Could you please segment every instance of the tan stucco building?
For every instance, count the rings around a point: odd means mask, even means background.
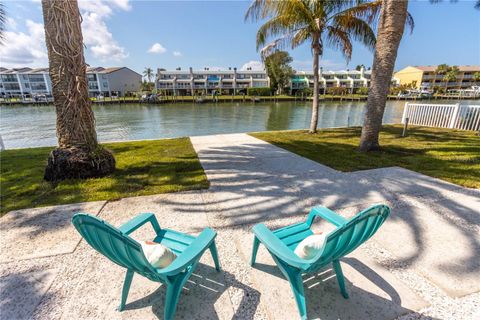
[[[394,80],[400,85],[414,83],[415,87],[419,89],[431,89],[434,87],[445,87],[445,83],[443,80],[443,75],[437,75],[435,72],[438,66],[408,66],[394,74]],[[458,66],[459,70],[456,81],[447,83],[447,89],[453,89],[468,88],[477,84],[473,81],[473,74],[480,71],[480,66],[471,66]]]

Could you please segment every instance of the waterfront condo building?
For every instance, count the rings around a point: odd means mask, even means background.
[[[157,74],[156,88],[161,92],[163,91],[168,94],[179,95],[206,94],[210,94],[214,91],[225,94],[239,94],[246,93],[247,88],[262,87],[269,87],[269,81],[265,71],[243,70],[238,70],[235,68],[230,68],[227,70],[220,70],[214,71],[207,68],[203,70],[194,70],[191,68],[184,70],[178,68],[174,71],[167,71],[163,69],[158,69]]]
[[[323,67],[319,69],[319,87],[320,93],[324,93],[328,88],[335,87],[341,87],[346,88],[353,93],[359,88],[364,87],[369,87],[370,81],[371,71],[362,67],[360,70],[351,70],[329,71],[323,71]],[[314,82],[314,75],[313,71],[296,71],[290,82],[290,88],[293,93],[297,90],[307,88],[313,88]]]
[[[41,95],[52,96],[52,86],[48,68],[40,68],[36,69],[26,68],[16,68],[12,69],[0,68],[0,95],[7,98],[16,97],[24,98],[33,97],[36,95]],[[142,76],[129,68],[123,67],[104,68],[100,67],[88,67],[87,71],[88,89],[90,97],[96,97],[100,95],[107,96],[117,95],[118,96],[123,96],[128,92],[135,92],[140,90]]]
[[[265,87],[269,87],[269,79],[265,70],[238,70],[235,68],[230,68],[226,70],[218,70],[214,71],[207,68],[203,70],[194,70],[190,67],[188,71],[179,69],[172,71],[168,71],[164,69],[158,69],[157,73],[156,88],[161,92],[176,95],[210,94],[214,91],[224,94],[242,94],[247,92],[247,88]],[[320,93],[331,87],[343,87],[347,88],[352,92],[361,87],[368,87],[370,82],[370,77],[371,71],[363,68],[361,70],[327,71],[319,70],[320,84]],[[313,88],[313,72],[305,71],[296,71],[292,77],[289,85],[291,94],[306,88]]]
[[[51,90],[52,86],[48,72],[48,68],[39,68],[35,69],[27,68],[20,68],[10,69],[0,68],[0,95],[3,97],[22,97],[26,95],[34,95],[36,94],[51,95]]]
[[[447,83],[443,80],[444,75],[436,73],[437,66],[409,66],[395,73],[394,78],[399,85],[407,85],[411,84],[418,89],[433,89],[436,87],[446,88],[447,90],[454,89],[465,89],[477,85],[474,80],[474,74],[480,71],[480,66],[468,66],[458,66],[459,71],[456,77],[456,80]]]

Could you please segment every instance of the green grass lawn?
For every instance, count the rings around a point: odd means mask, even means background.
[[[381,143],[383,150],[378,152],[362,153],[357,150],[360,136],[361,128],[350,128],[323,130],[315,134],[309,134],[305,131],[287,131],[252,133],[251,135],[315,161],[344,172],[393,166],[398,166],[451,182],[463,186],[474,188],[480,188],[480,137],[473,132],[417,127],[409,127],[409,135],[401,139],[402,126],[384,126],[381,135]]]
[[[12,210],[32,207],[100,200],[112,200],[125,197],[172,192],[195,189],[208,188],[209,184],[195,152],[188,138],[175,139],[104,144],[104,146],[115,154],[117,170],[109,177],[84,180],[69,180],[62,182],[55,188],[43,180],[43,173],[48,155],[52,147],[40,148],[7,150],[0,153],[1,168],[0,187],[0,215]]]

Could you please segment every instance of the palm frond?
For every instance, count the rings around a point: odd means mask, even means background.
[[[309,40],[313,41],[311,46],[317,48],[319,40],[321,49],[314,52],[323,52],[323,37],[325,37],[328,45],[341,50],[348,61],[351,57],[352,51],[352,39],[360,41],[368,47],[373,48],[376,41],[375,34],[371,27],[379,15],[381,0],[258,0],[254,0],[246,12],[245,18],[255,20],[264,19],[268,20],[258,29],[256,41],[257,50],[261,50],[263,56],[274,49],[290,47],[295,48]]]
[[[411,12],[407,12],[406,21],[406,25],[410,28],[410,32],[412,35],[415,25],[415,23],[413,17],[410,13]]]
[[[5,39],[6,21],[7,23],[6,13],[5,9],[4,4],[0,2],[0,44],[3,44],[3,42]]]
[[[293,49],[301,45],[302,44],[311,37],[311,34],[310,34],[308,29],[304,28],[303,29],[299,29],[299,30],[295,32],[291,40],[291,48]]]
[[[268,38],[275,37],[281,37],[287,34],[293,33],[297,29],[305,28],[293,19],[291,15],[286,14],[274,17],[269,20],[262,25],[257,32],[256,42],[257,50],[261,47],[266,43]]]
[[[350,37],[348,33],[340,27],[334,26],[328,26],[326,36],[327,44],[332,48],[340,50],[344,56],[348,63],[351,58],[352,53],[353,49]]]
[[[281,1],[267,0],[254,0],[249,7],[246,12],[244,19],[246,22],[249,18],[253,21],[258,21],[256,20],[264,19],[272,15],[277,11],[276,9],[278,5]]]
[[[333,25],[336,26],[350,35],[353,39],[362,43],[368,48],[372,50],[375,48],[376,41],[376,37],[374,32],[368,23],[363,20],[356,17],[347,12],[347,13],[340,15],[335,16]]]

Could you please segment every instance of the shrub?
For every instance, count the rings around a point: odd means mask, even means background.
[[[295,95],[300,96],[312,96],[313,94],[313,89],[311,88],[302,88],[304,89],[300,89],[296,91]]]
[[[327,94],[334,95],[344,95],[348,93],[348,88],[342,87],[329,87],[331,88],[327,88]]]
[[[268,87],[256,87],[252,88],[248,88],[247,91],[247,95],[252,96],[271,96],[272,94],[272,92],[270,88]]]
[[[356,92],[357,94],[364,95],[368,95],[369,89],[368,87],[361,87],[357,89]]]
[[[435,86],[433,89],[434,92],[438,94],[444,94],[445,92],[445,87]]]

